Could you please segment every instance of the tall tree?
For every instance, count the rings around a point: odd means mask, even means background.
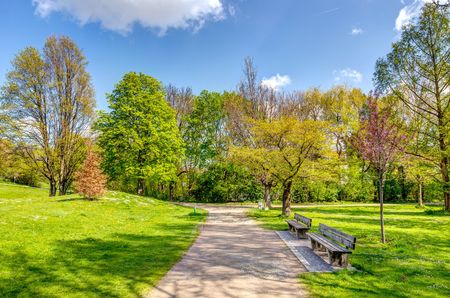
[[[186,129],[183,135],[186,146],[186,155],[189,168],[204,168],[211,164],[215,159],[223,154],[226,145],[224,128],[225,126],[225,118],[223,96],[219,93],[215,92],[211,92],[204,90],[195,99],[192,113],[186,119]]]
[[[187,124],[188,124],[186,120],[193,110],[195,97],[193,93],[191,88],[179,88],[170,84],[165,88],[166,92],[166,99],[170,105],[175,111],[176,115],[177,125],[182,136],[183,137],[186,131]],[[189,172],[189,165],[183,159],[177,166],[177,173],[178,181],[181,182],[182,189],[185,184],[182,181],[182,175]],[[175,198],[175,194],[176,190],[177,182],[174,178],[173,180],[169,182],[169,198],[172,202]]]
[[[75,172],[83,160],[84,144],[82,140],[87,134],[94,112],[94,94],[89,75],[86,70],[87,61],[83,54],[73,41],[64,36],[58,38],[53,36],[47,39],[42,53],[33,47],[29,47],[19,53],[12,62],[12,70],[8,73],[2,96],[11,124],[10,130],[14,132],[15,141],[23,146],[23,151],[37,170],[48,179],[50,187],[50,195],[54,196],[59,185],[59,194],[64,195],[69,187]]]
[[[405,137],[399,130],[395,124],[389,121],[389,112],[386,110],[380,111],[376,100],[370,99],[368,105],[368,119],[362,119],[361,128],[351,139],[354,147],[358,150],[364,159],[368,161],[377,174],[378,184],[378,197],[380,204],[380,215],[381,237],[381,242],[385,244],[384,218],[383,201],[383,195],[385,178],[385,174],[392,162],[397,158],[399,153],[402,149],[402,143]]]
[[[245,98],[238,94],[233,92],[224,92],[223,96],[224,98],[224,109],[226,117],[225,121],[226,125],[225,127],[227,136],[230,143],[236,146],[240,146],[248,144],[250,140],[250,126],[248,120],[252,118],[253,115],[252,112],[251,102]]]
[[[275,90],[266,86],[259,80],[257,70],[253,58],[249,57],[244,58],[243,77],[238,85],[238,90],[239,94],[251,103],[252,117],[256,119],[272,119],[278,114],[277,105],[279,99],[278,94]]]
[[[136,190],[138,194],[143,194],[146,180],[154,181],[160,183],[169,183],[176,179],[177,165],[183,155],[183,143],[177,125],[174,111],[165,100],[165,93],[162,84],[153,77],[140,73],[131,72],[124,75],[123,79],[117,84],[111,94],[107,95],[110,109],[110,113],[101,113],[96,127],[100,134],[98,138],[99,145],[103,150],[103,170],[112,178],[128,178],[136,181]]]
[[[375,81],[378,90],[391,93],[416,115],[423,119],[426,123],[418,133],[433,138],[434,151],[430,152],[418,152],[417,155],[438,165],[440,169],[446,210],[450,209],[449,145],[450,109],[450,42],[449,5],[440,5],[438,1],[424,5],[421,15],[414,23],[403,28],[401,39],[393,44],[391,53],[385,58],[379,59],[376,64]]]
[[[166,98],[171,107],[175,110],[176,114],[177,124],[180,130],[183,131],[186,125],[186,117],[191,113],[193,109],[195,96],[194,96],[191,88],[178,88],[170,84],[165,88],[166,92]]]

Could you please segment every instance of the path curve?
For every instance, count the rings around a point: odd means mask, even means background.
[[[206,222],[201,228],[201,233],[193,245],[184,256],[166,275],[147,297],[152,298],[183,297],[278,297],[306,297],[306,290],[300,286],[298,275],[306,270],[299,262],[274,231],[266,230],[260,227],[245,215],[246,208],[209,206],[201,206],[209,211],[209,216]]]

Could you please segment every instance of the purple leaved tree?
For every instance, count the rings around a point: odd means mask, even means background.
[[[403,150],[406,137],[400,131],[396,125],[389,120],[390,113],[387,109],[380,110],[376,99],[371,98],[368,102],[368,114],[366,118],[361,119],[361,129],[351,139],[351,143],[359,152],[362,156],[364,160],[368,161],[377,174],[378,182],[378,196],[380,204],[381,243],[385,243],[384,219],[383,206],[383,197],[385,174],[390,164],[397,159]]]

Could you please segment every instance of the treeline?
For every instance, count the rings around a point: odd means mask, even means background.
[[[235,90],[220,93],[205,90],[196,96],[190,88],[179,88],[172,85],[165,86],[155,78],[141,73],[128,72],[108,95],[109,110],[95,113],[93,90],[86,68],[86,58],[68,37],[49,37],[42,52],[29,47],[16,55],[2,91],[0,158],[0,176],[18,182],[33,184],[43,179],[50,185],[50,195],[66,194],[86,155],[86,141],[92,140],[102,160],[102,168],[108,179],[109,188],[156,196],[173,200],[189,200],[215,202],[262,200],[269,206],[273,200],[282,200],[284,212],[289,210],[290,202],[345,201],[371,201],[377,198],[378,178],[364,154],[351,140],[362,131],[370,112],[369,102],[376,101],[381,110],[389,111],[389,120],[408,141],[401,149],[401,154],[389,164],[383,176],[385,201],[431,201],[443,199],[449,209],[448,141],[450,91],[448,7],[431,3],[425,6],[419,19],[404,29],[400,40],[393,44],[392,52],[377,62],[374,80],[376,91],[370,94],[344,86],[336,86],[327,91],[315,88],[304,91],[283,92],[265,87],[261,82],[252,58],[245,58],[242,77]]]

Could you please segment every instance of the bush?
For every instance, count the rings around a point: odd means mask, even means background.
[[[18,177],[10,178],[12,177],[8,178],[13,182],[19,184],[25,185],[33,187],[38,187],[39,183],[39,176],[34,172],[30,171],[28,172],[24,172],[17,176]]]
[[[230,163],[218,163],[211,166],[204,172],[198,175],[197,179],[197,183],[193,190],[192,194],[197,201],[213,202],[254,201],[262,199],[263,195],[261,187],[254,179],[246,169]]]

